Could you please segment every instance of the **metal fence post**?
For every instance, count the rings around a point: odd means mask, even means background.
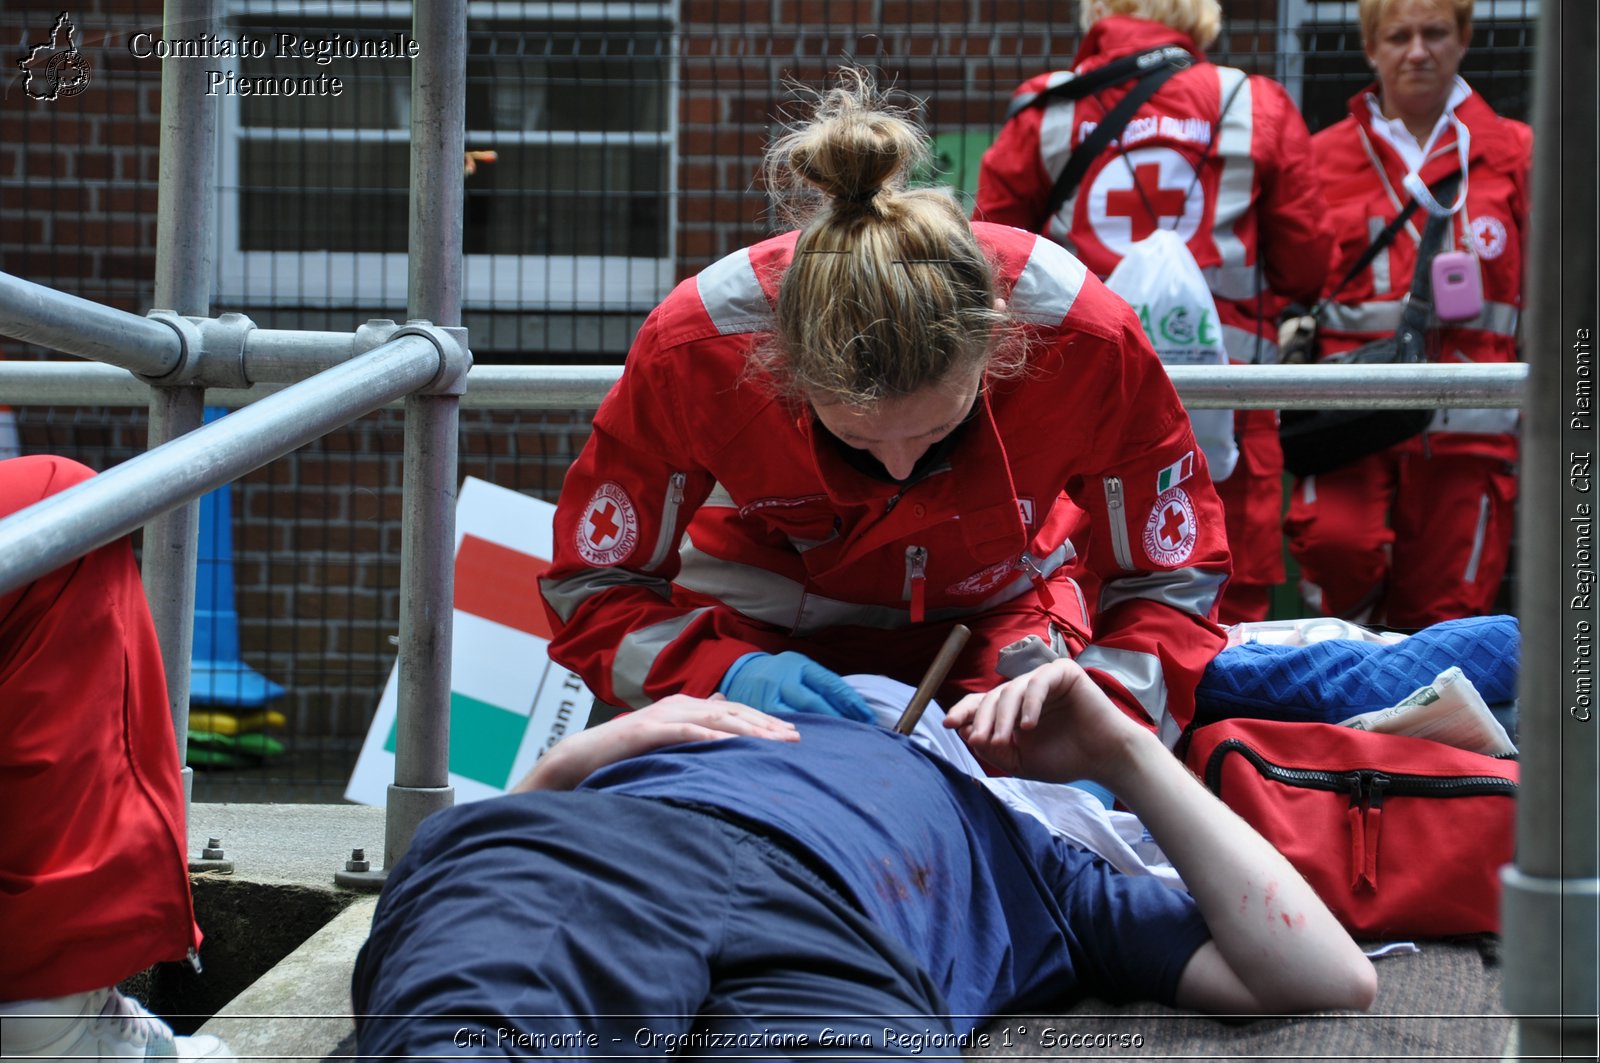
[[[1600,960],[1600,853],[1597,849],[1597,774],[1600,770],[1600,722],[1594,718],[1595,611],[1593,533],[1598,495],[1591,469],[1597,439],[1593,406],[1595,327],[1596,8],[1593,3],[1545,0],[1538,34],[1531,241],[1525,313],[1529,379],[1524,426],[1519,534],[1520,612],[1524,635],[1520,687],[1521,786],[1517,814],[1516,864],[1504,870],[1504,998],[1514,1023],[1512,1058],[1595,1058]]]
[[[211,261],[210,251],[214,237],[217,100],[206,95],[204,63],[162,61],[160,158],[154,302],[156,306],[188,317],[209,314]],[[170,510],[145,527],[142,578],[160,642],[180,763],[186,761],[194,604],[196,588],[199,503],[196,499]],[[203,387],[155,387],[152,392],[148,445],[153,448],[199,427],[203,419]],[[162,30],[166,39],[193,39],[220,31],[221,0],[167,0]],[[186,809],[192,792],[193,771],[186,764],[182,768]]]
[[[389,789],[386,814],[385,871],[405,853],[423,817],[454,802],[448,775],[452,636],[454,532],[460,392],[466,382],[464,373],[454,394],[411,395],[406,399],[401,577],[401,602],[395,780]],[[413,31],[421,49],[412,71],[408,308],[412,317],[451,327],[459,326],[461,309],[467,25],[465,0],[416,0]]]

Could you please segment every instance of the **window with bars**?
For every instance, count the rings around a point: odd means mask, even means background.
[[[473,3],[469,9],[465,148],[480,154],[464,184],[464,296],[467,307],[511,309],[628,310],[651,306],[671,288],[675,125],[672,4],[588,0],[578,3]],[[280,34],[377,42],[411,30],[409,3],[241,0],[229,9],[232,37],[267,42],[266,55],[233,60],[234,82],[339,77],[339,94],[222,94],[222,198],[219,210],[218,299],[235,305],[402,307],[405,301],[412,62],[409,58],[335,58],[322,66],[276,47]]]

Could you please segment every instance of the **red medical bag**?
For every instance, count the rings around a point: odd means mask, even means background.
[[[1435,937],[1499,931],[1499,868],[1512,859],[1517,763],[1431,741],[1326,724],[1233,719],[1198,728],[1191,737],[1185,763],[1227,804],[1284,854],[1353,935],[1372,938]]]

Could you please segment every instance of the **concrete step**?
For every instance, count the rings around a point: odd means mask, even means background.
[[[200,1028],[200,1032],[221,1037],[239,1058],[317,1061],[350,1055],[354,1046],[354,1028],[349,1005],[349,986],[355,956],[366,939],[377,897],[371,894],[356,901],[226,1005]]]
[[[200,953],[205,969],[197,974],[182,964],[163,964],[123,985],[186,1034],[198,1029],[221,1036],[241,1058],[315,1060],[349,1054],[354,1041],[348,989],[355,956],[366,937],[377,895],[344,888],[334,881],[356,848],[363,849],[373,868],[382,867],[385,810],[361,805],[256,804],[193,804],[188,818],[191,867],[205,868],[191,875],[197,918],[205,937]]]

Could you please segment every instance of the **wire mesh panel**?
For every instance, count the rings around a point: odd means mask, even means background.
[[[798,83],[817,88],[841,62],[867,64],[919,111],[936,147],[937,171],[916,176],[969,196],[1012,89],[1032,75],[1069,66],[1082,36],[1075,0],[579,0],[565,3],[476,0],[468,6],[463,319],[478,363],[620,363],[643,317],[679,281],[775,227],[759,177],[761,155]],[[223,30],[207,40],[180,25],[163,34],[158,0],[90,0],[73,7],[64,30],[60,0],[9,0],[0,11],[6,75],[0,121],[0,270],[139,313],[151,308],[162,63],[200,63],[220,131],[211,309],[244,313],[262,327],[349,331],[370,318],[406,319],[409,163],[414,59],[430,42],[411,38],[411,5],[387,0],[228,0]],[[195,781],[196,800],[327,800],[339,796],[394,659],[398,614],[401,418],[389,411],[369,417],[239,481],[221,511],[231,549],[201,560],[204,579],[229,578],[242,664],[283,691],[262,702],[253,749],[218,741]],[[1335,121],[1369,78],[1352,3],[1317,0],[1228,0],[1212,59],[1283,79],[1316,129]],[[554,414],[464,411],[460,472],[552,500],[566,468],[584,442],[591,410]],[[1536,0],[1479,0],[1463,75],[1503,114],[1525,118]],[[24,450],[63,452],[103,469],[143,447],[144,415],[134,410],[18,410]],[[7,357],[40,357],[45,352],[11,343]]]

